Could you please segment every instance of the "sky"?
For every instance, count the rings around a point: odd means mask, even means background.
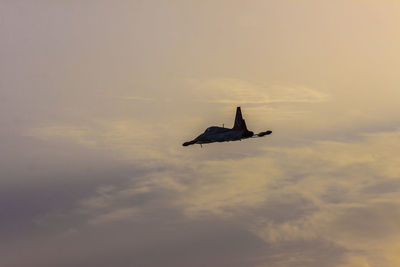
[[[0,267],[47,266],[183,266],[278,266],[396,267],[400,265],[400,87],[400,2],[388,0],[289,0],[241,1],[233,0],[105,1],[0,0]],[[211,125],[231,127],[237,106],[241,106],[248,128],[255,132],[272,130],[273,134],[264,138],[199,146],[182,147],[183,142],[191,140]]]

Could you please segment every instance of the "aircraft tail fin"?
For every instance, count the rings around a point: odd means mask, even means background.
[[[246,130],[247,132],[247,129],[245,121],[242,116],[241,109],[240,107],[237,107],[235,119],[233,130]]]

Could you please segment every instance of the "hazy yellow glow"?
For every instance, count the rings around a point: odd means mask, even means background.
[[[6,203],[0,210],[4,232],[0,231],[0,266],[11,266],[113,266],[157,266],[168,263],[172,266],[365,266],[393,267],[400,265],[400,75],[400,1],[351,0],[185,1],[41,1],[3,1],[0,5],[0,78],[0,149],[1,203]],[[236,105],[241,107],[248,127],[255,132],[271,129],[274,133],[267,138],[183,148],[180,144],[195,137],[211,125],[232,127]]]

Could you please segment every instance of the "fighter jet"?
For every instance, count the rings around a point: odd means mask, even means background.
[[[255,134],[247,129],[245,121],[242,116],[241,109],[240,107],[237,107],[234,125],[232,129],[223,127],[213,126],[206,129],[204,133],[203,133],[193,140],[186,142],[181,145],[186,146],[196,144],[200,144],[200,145],[208,143],[220,142],[224,142],[235,141],[249,138],[262,137],[266,135],[269,135],[273,132],[269,130]]]

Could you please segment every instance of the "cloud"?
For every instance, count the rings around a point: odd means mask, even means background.
[[[323,266],[339,266],[344,263],[346,263],[347,258],[346,254],[348,250],[334,243],[322,238],[317,239],[306,240],[286,241],[271,245],[263,256],[260,264],[255,266],[263,267],[270,266],[285,266],[289,267],[294,266],[308,266],[312,267]]]
[[[143,171],[133,170],[124,173],[125,182],[105,181],[94,184],[91,191],[75,201],[76,206],[65,210],[61,217],[44,215],[39,218],[42,225],[60,225],[60,218],[71,217],[75,219],[57,228],[57,235],[70,229],[78,231],[96,231],[101,228],[108,229],[131,224],[137,225],[148,224],[141,229],[145,232],[159,225],[159,220],[166,220],[166,227],[176,227],[178,221],[186,226],[203,220],[235,222],[236,227],[262,242],[261,250],[252,255],[254,264],[274,266],[328,265],[321,256],[324,252],[329,253],[325,257],[332,265],[363,264],[394,266],[398,260],[394,255],[396,237],[400,236],[400,230],[395,226],[399,218],[392,210],[398,209],[397,190],[399,167],[399,131],[376,132],[362,135],[357,140],[345,141],[327,140],[283,145],[269,144],[261,147],[258,143],[247,143],[217,144],[201,150],[180,150],[167,145],[165,150],[154,144],[161,136],[154,126],[140,127],[139,121],[123,120],[98,120],[90,123],[83,127],[62,125],[36,128],[29,135],[47,142],[64,139],[90,150],[111,151],[126,161],[147,167]],[[152,236],[140,241],[156,241],[158,237]],[[167,136],[173,136],[174,131],[166,130]],[[212,257],[207,253],[209,262],[214,262]],[[148,136],[155,131],[154,140]],[[132,240],[131,246],[137,246]]]
[[[117,222],[123,220],[130,220],[135,216],[140,216],[139,212],[137,209],[131,208],[124,208],[104,214],[100,215],[97,217],[89,220],[88,224],[100,224],[113,222]]]
[[[186,225],[204,220],[235,221],[235,225],[263,242],[264,249],[254,254],[254,264],[273,266],[307,266],[359,264],[394,265],[399,260],[394,256],[396,236],[400,236],[400,230],[396,227],[399,217],[392,211],[398,209],[397,191],[399,158],[398,131],[363,134],[360,139],[351,142],[335,141],[318,141],[296,146],[292,145],[261,147],[251,153],[235,153],[229,146],[222,156],[219,148],[211,147],[204,153],[189,151],[184,156],[178,151],[161,156],[164,167],[156,167],[131,177],[123,183],[106,182],[93,189],[92,194],[80,199],[70,213],[81,219],[79,225],[68,225],[67,229],[72,228],[80,231],[86,227],[114,227],[127,224],[147,224],[153,228],[161,218],[176,226],[173,215]],[[40,132],[39,136],[47,138],[57,138],[64,135],[89,148],[93,145],[79,140],[95,136],[96,146],[118,147],[123,151],[123,145],[133,127],[119,127],[120,123],[103,123],[98,125],[106,125],[99,134],[94,129],[59,131],[50,131],[48,136]],[[151,154],[144,153],[142,158],[152,158]],[[146,232],[150,228],[142,228]]]
[[[264,158],[264,159],[248,157],[234,160],[214,161],[207,161],[203,163],[203,168],[195,175],[200,180],[187,190],[183,196],[184,207],[188,215],[195,216],[204,212],[210,212],[224,216],[229,216],[233,213],[231,207],[250,207],[263,202],[266,198],[265,190],[271,181],[279,176],[279,171],[274,166],[273,159]]]
[[[266,220],[255,223],[255,231],[260,233],[265,239],[271,241],[304,239],[309,240],[318,236],[322,236],[347,250],[347,262],[352,262],[357,266],[365,263],[374,266],[396,266],[398,258],[393,256],[393,249],[400,234],[400,230],[397,226],[400,219],[397,213],[399,203],[396,188],[399,181],[395,174],[398,166],[397,162],[400,156],[398,152],[398,139],[399,131],[385,132],[364,135],[364,138],[356,142],[342,142],[322,141],[306,146],[283,148],[267,148],[267,151],[273,152],[276,157],[285,160],[278,161],[284,178],[276,188],[275,193],[284,192],[300,193],[312,202],[314,207],[313,212],[298,220],[285,222],[281,224],[271,224]],[[300,211],[302,206],[300,201],[294,208]]]
[[[77,125],[55,125],[32,128],[24,135],[38,138],[45,141],[54,140],[62,140],[67,141],[88,147],[94,149],[101,149],[112,152],[124,153],[126,157],[139,159],[156,158],[162,155],[156,144],[161,142],[160,138],[165,138],[169,131],[162,129],[165,126],[144,124],[137,120],[110,120],[101,119],[89,121],[85,126]],[[153,133],[159,133],[164,132],[163,136]],[[152,139],[148,138],[150,136],[154,137]]]
[[[238,79],[228,78],[220,79],[201,81],[189,80],[189,85],[191,83],[192,91],[198,101],[223,104],[236,105],[255,105],[278,104],[282,104],[287,103],[291,104],[300,103],[317,103],[329,101],[329,95],[320,91],[308,87],[295,85],[291,86],[274,85],[270,86],[265,86]]]

